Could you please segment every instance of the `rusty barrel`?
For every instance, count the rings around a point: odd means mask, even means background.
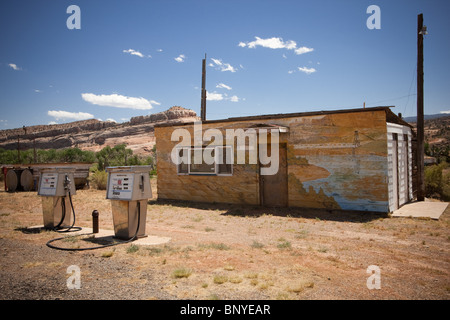
[[[5,178],[7,190],[9,192],[15,192],[19,187],[20,178],[21,172],[20,170],[10,169],[9,169],[6,174]]]

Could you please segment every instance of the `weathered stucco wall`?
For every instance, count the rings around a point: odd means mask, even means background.
[[[388,206],[387,158],[386,117],[384,110],[374,112],[340,113],[295,119],[290,125],[291,130],[289,148],[288,167],[290,183],[289,190],[289,205],[322,208],[335,208],[355,210],[386,211]],[[290,187],[296,183],[295,189]]]
[[[280,134],[281,140],[287,144],[288,205],[298,207],[379,211],[387,212],[389,208],[388,189],[388,180],[386,114],[384,110],[371,111],[342,113],[268,119],[270,118],[207,123],[203,123],[203,131],[210,128],[217,128],[223,132],[228,128],[248,128],[256,125],[267,124],[288,127],[290,132]],[[171,162],[170,154],[173,148],[178,142],[171,142],[172,131],[178,128],[188,129],[193,139],[193,124],[184,126],[156,127],[155,132],[157,148],[158,188],[158,197],[166,199],[176,199],[193,201],[260,204],[259,175],[258,165],[233,165],[233,176],[209,176],[177,175],[177,166]]]
[[[177,175],[177,167],[171,160],[171,155],[172,149],[179,143],[170,141],[173,130],[178,127],[160,127],[155,130],[157,157],[157,180],[158,198],[167,199],[185,200],[203,202],[234,203],[241,203],[259,205],[259,190],[258,169],[257,165],[233,165],[233,176],[193,175]],[[194,144],[194,140],[193,125],[191,125],[181,127],[190,131],[192,139],[190,143]],[[203,125],[203,129],[214,128],[214,126],[208,125]]]

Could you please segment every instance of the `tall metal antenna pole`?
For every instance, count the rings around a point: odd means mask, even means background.
[[[424,175],[424,109],[423,86],[424,79],[423,66],[423,36],[424,32],[423,23],[423,14],[418,14],[418,24],[417,37],[418,35],[417,48],[418,52],[417,61],[417,201],[424,201],[425,192]]]
[[[205,87],[206,83],[206,53],[205,55],[205,59],[202,60],[202,80],[201,99],[201,121],[205,121],[206,119],[206,91]]]

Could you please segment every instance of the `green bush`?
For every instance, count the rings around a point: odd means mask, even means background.
[[[102,170],[96,170],[98,171],[91,172],[89,177],[89,181],[93,183],[98,190],[106,190],[107,182],[107,172]]]
[[[443,162],[438,165],[429,166],[425,168],[425,189],[426,197],[437,198],[446,201],[450,199],[450,172],[446,172],[448,165],[446,162]]]
[[[20,151],[20,162],[19,159],[17,150],[7,150],[0,148],[0,164],[18,164],[47,163],[70,162],[95,162],[96,160],[95,153],[91,151],[82,151],[81,149],[74,147],[76,148],[67,148],[58,150],[54,149],[45,150],[41,149],[36,149],[36,153],[33,149],[23,150]]]
[[[442,181],[443,179],[442,194],[441,199],[445,201],[450,201],[450,170],[446,170],[448,171],[444,174],[443,173]]]

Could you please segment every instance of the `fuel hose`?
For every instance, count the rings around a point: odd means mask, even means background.
[[[136,231],[134,235],[130,239],[115,243],[107,244],[98,246],[83,248],[67,248],[55,246],[55,245],[51,243],[62,240],[67,239],[67,237],[63,237],[57,238],[50,240],[46,243],[47,246],[53,249],[61,250],[66,251],[84,251],[97,249],[109,247],[114,246],[121,244],[128,243],[134,241],[137,237],[138,232],[140,227],[140,214],[141,216],[140,207],[140,203],[138,203],[137,207],[138,215],[138,219]],[[73,209],[72,201],[71,200],[70,194],[69,192],[69,197],[73,212],[74,216],[74,222],[70,228],[69,227],[69,231],[73,226],[75,222],[75,212]],[[83,236],[92,235],[95,233],[87,233],[85,234],[80,234],[75,236]],[[76,228],[80,228],[78,227],[73,227]]]

